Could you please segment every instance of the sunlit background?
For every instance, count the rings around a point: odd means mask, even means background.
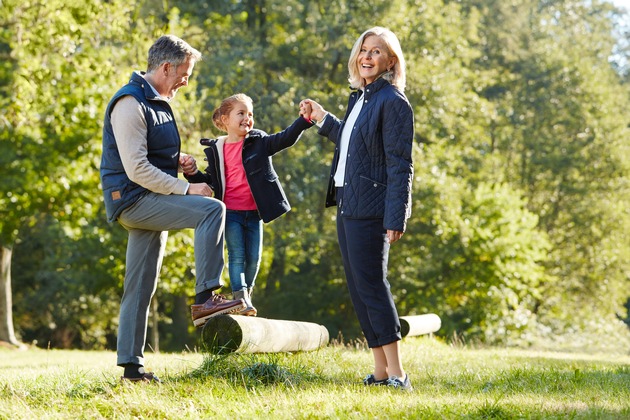
[[[623,7],[629,10],[630,10],[630,0],[611,0],[612,3],[620,7]]]

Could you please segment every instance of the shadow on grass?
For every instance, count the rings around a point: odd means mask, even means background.
[[[313,366],[302,364],[298,358],[293,359],[286,355],[273,353],[267,354],[246,354],[233,353],[221,355],[204,354],[204,358],[200,366],[190,373],[179,376],[178,381],[216,379],[220,378],[236,385],[246,386],[246,388],[262,386],[275,386],[279,385],[291,388],[308,383],[319,384],[331,381],[321,374],[314,372]]]

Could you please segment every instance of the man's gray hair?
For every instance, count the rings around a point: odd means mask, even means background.
[[[150,48],[148,54],[148,64],[147,73],[150,73],[166,62],[170,63],[176,67],[186,62],[190,59],[194,62],[201,60],[202,56],[200,52],[178,37],[173,35],[166,35],[159,37]]]

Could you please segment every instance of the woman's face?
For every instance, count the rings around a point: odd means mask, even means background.
[[[395,63],[395,57],[391,56],[384,41],[378,36],[370,35],[364,39],[363,43],[358,56],[357,61],[358,70],[361,77],[365,79],[366,85],[372,83],[378,76],[392,67]]]
[[[223,123],[225,124],[227,133],[232,135],[245,136],[253,128],[254,124],[253,109],[251,104],[245,102],[237,101],[227,116],[225,115],[222,116]]]

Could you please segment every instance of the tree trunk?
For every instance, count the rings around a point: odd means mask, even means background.
[[[0,340],[20,348],[25,347],[15,338],[12,315],[12,301],[11,278],[11,269],[12,249],[0,245]]]
[[[286,263],[286,253],[284,247],[280,246],[274,246],[273,258],[271,264],[268,275],[267,280],[265,287],[265,296],[272,296],[279,287],[280,279],[284,278]]]
[[[159,322],[159,315],[158,311],[159,303],[158,305],[157,293],[152,298],[151,304],[150,321],[151,328],[150,329],[150,338],[151,348],[154,353],[159,353],[159,332],[158,328]]]
[[[191,341],[188,331],[189,325],[192,325],[188,301],[189,297],[186,295],[175,295],[173,298],[173,304],[172,323],[169,327],[169,331],[172,335],[172,339],[171,346],[183,347],[185,346],[194,345],[194,341]]]

